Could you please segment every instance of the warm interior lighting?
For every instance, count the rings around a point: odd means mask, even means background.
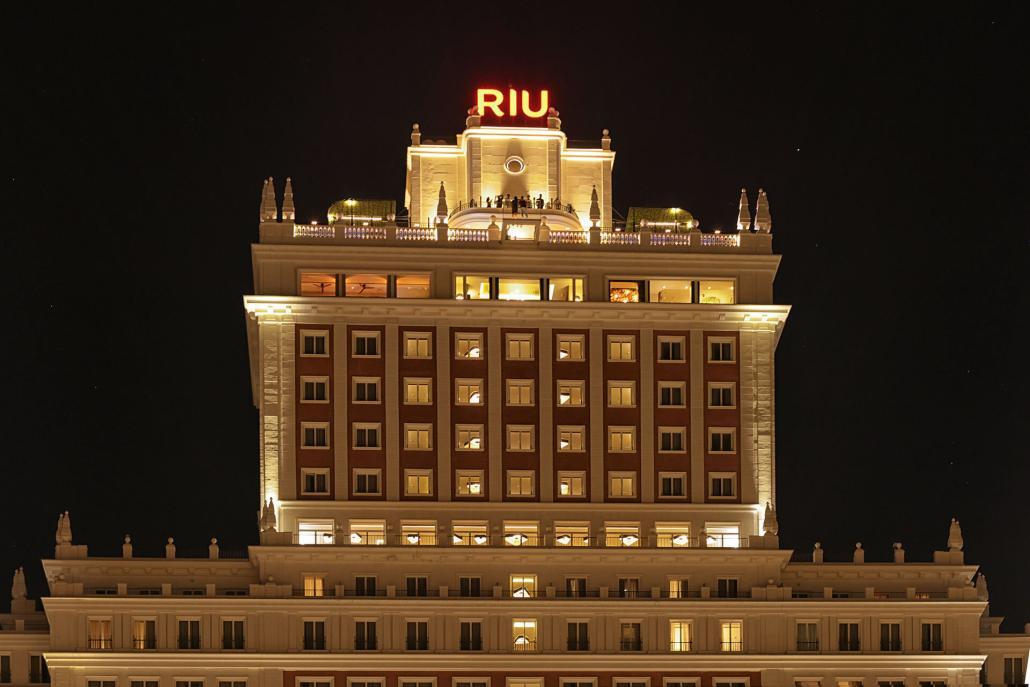
[[[484,534],[478,534],[473,537],[473,541],[478,545],[482,545],[488,542],[488,536]]]
[[[477,481],[472,481],[474,482],[469,482],[468,487],[469,493],[474,494],[479,494],[481,491],[481,484]],[[475,447],[478,448],[478,440],[477,438]]]
[[[672,541],[675,546],[684,546],[688,545],[689,541],[689,536],[685,534],[678,534],[673,537]]]
[[[480,347],[471,347],[468,352],[468,358],[480,358]]]
[[[559,486],[559,491],[561,495],[569,495],[571,492],[571,484],[567,481],[562,481]]]
[[[567,392],[559,392],[559,403],[563,405],[568,404],[571,398],[571,394]]]
[[[361,534],[356,532],[350,533],[350,542],[353,544],[363,544],[363,538]]]
[[[417,533],[411,533],[406,535],[406,539],[409,544],[418,544],[420,540],[420,535]]]
[[[560,447],[563,449],[569,448],[570,444],[569,440],[565,439],[561,439],[560,442]]]
[[[513,533],[505,536],[505,541],[510,545],[514,546],[518,546],[523,544],[528,541],[528,537],[521,533]]]
[[[480,399],[481,397],[480,392],[476,391],[471,393],[469,397],[469,404],[476,404],[480,403]]]
[[[571,544],[572,540],[571,535],[567,534],[561,534],[556,539],[556,543],[563,546]],[[567,485],[563,485],[567,489]]]
[[[569,357],[569,353],[568,351],[563,349],[564,350],[559,350],[559,359],[564,359]]]
[[[625,546],[633,546],[639,541],[639,537],[635,535],[631,534],[626,534],[621,537],[620,542]]]
[[[452,534],[452,543],[456,545],[459,545],[463,543],[463,539],[460,535],[456,534]]]

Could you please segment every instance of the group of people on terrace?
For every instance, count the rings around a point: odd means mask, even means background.
[[[458,209],[481,207],[501,209],[514,215],[528,216],[527,209],[538,209],[559,210],[575,215],[575,211],[571,203],[563,204],[558,198],[545,200],[540,193],[535,199],[530,195],[514,196],[507,194],[502,195],[498,194],[494,197],[487,197],[484,205],[482,198],[474,198],[465,203],[460,204]]]

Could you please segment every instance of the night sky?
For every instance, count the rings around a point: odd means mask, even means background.
[[[330,202],[345,197],[394,197],[403,205],[405,147],[413,121],[432,139],[459,133],[476,86],[549,88],[569,139],[597,139],[606,126],[613,136],[615,205],[684,206],[708,229],[733,226],[740,187],[770,194],[775,250],[783,256],[775,300],[793,307],[777,353],[777,480],[781,542],[805,559],[819,540],[832,560],[846,560],[860,540],[870,561],[890,560],[892,542],[903,541],[910,560],[925,561],[945,545],[951,516],[962,520],[968,562],[981,563],[988,574],[993,614],[1008,616],[1008,630],[1030,620],[1027,416],[1027,183],[1026,44],[1016,4],[955,8],[944,2],[921,10],[816,3],[679,14],[620,14],[592,4],[563,15],[537,4],[432,6],[415,13],[393,3],[334,3],[335,12],[284,2],[272,6],[168,3],[146,15],[73,6],[8,9],[4,176],[6,198],[0,253],[4,256],[3,413],[0,588],[5,595],[14,566],[25,565],[32,596],[44,591],[40,557],[51,555],[57,514],[70,509],[76,543],[88,543],[92,554],[115,555],[124,533],[132,533],[138,554],[158,554],[170,534],[184,551],[202,551],[211,535],[233,550],[256,542],[258,421],[250,396],[242,296],[251,290],[250,242],[256,241],[261,179],[293,177],[299,220],[322,219]]]

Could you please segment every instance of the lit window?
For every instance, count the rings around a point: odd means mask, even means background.
[[[580,361],[584,360],[584,339],[583,335],[576,335],[560,334],[557,336],[556,359],[562,361]]]
[[[554,522],[554,544],[558,546],[562,546],[585,547],[590,545],[590,527],[589,522]]]
[[[671,599],[687,598],[688,594],[688,581],[684,579],[669,579],[668,596]]]
[[[558,445],[557,447],[559,452],[580,452],[584,451],[584,439],[585,429],[583,426],[569,427],[560,426],[558,429]]]
[[[635,340],[633,336],[629,335],[608,335],[608,361],[635,361]]]
[[[608,402],[610,407],[630,407],[635,406],[635,382],[631,381],[608,381]]]
[[[483,470],[457,470],[455,476],[455,483],[456,495],[461,496],[481,496],[483,493]]]
[[[491,295],[490,280],[489,276],[475,275],[459,275],[455,277],[455,299],[490,299]]]
[[[686,473],[666,473],[664,472],[659,474],[659,496],[662,498],[684,498],[686,495]]]
[[[101,619],[89,618],[87,627],[88,636],[88,649],[112,649],[112,622],[110,618],[105,618]]]
[[[649,302],[658,303],[692,303],[692,284],[691,280],[673,279],[649,279],[648,290]]]
[[[297,526],[298,543],[302,545],[332,545],[335,541],[335,522],[330,519],[320,520],[299,520]]]
[[[356,403],[379,403],[380,399],[379,388],[380,378],[376,377],[353,377],[353,383],[354,387],[353,400]]]
[[[731,337],[708,337],[708,362],[735,362],[735,339]]]
[[[511,522],[507,521],[503,523],[503,539],[506,546],[535,546],[539,545],[539,524],[536,522]]]
[[[512,451],[531,451],[534,449],[533,442],[534,429],[532,426],[514,425],[507,425],[507,450]]]
[[[139,650],[152,650],[156,649],[156,619],[140,619],[134,618],[132,621],[132,634],[133,648]]]
[[[533,380],[521,380],[509,379],[507,382],[507,404],[511,405],[530,406],[534,404],[533,384]]]
[[[735,475],[732,473],[709,473],[709,485],[710,483],[709,496],[712,498],[733,498],[736,496],[735,491]]]
[[[302,469],[301,473],[302,493],[307,495],[320,494],[324,495],[329,493],[328,481],[329,475],[329,468],[322,469]]]
[[[513,650],[517,652],[529,652],[536,651],[537,645],[537,621],[534,619],[513,619],[512,624],[512,634]]]
[[[300,334],[301,340],[301,357],[328,357],[328,341],[329,335],[328,331],[301,330]]]
[[[584,280],[581,278],[563,277],[552,277],[547,280],[548,288],[548,300],[555,301],[565,301],[580,302],[584,300]]]
[[[457,425],[455,429],[455,449],[461,451],[478,451],[483,449],[483,425]]]
[[[352,357],[379,357],[379,332],[353,332]]]
[[[432,495],[432,471],[428,470],[405,470],[405,495],[420,496],[428,496]]]
[[[685,382],[676,382],[660,381],[658,384],[658,403],[659,407],[685,407],[685,399],[686,395],[685,386]]]
[[[432,344],[431,333],[427,332],[404,332],[404,357],[411,359],[427,359],[432,357]]]
[[[734,283],[732,280],[701,280],[699,284],[699,295],[698,302],[706,304],[735,304]]]
[[[345,295],[349,297],[370,298],[385,298],[387,295],[387,287],[388,279],[386,274],[347,274],[345,277]]]
[[[635,448],[635,428],[631,427],[609,427],[608,432],[608,449],[610,453],[627,452],[634,452]]]
[[[483,357],[482,334],[478,333],[459,333],[455,335],[455,357],[461,359],[480,359]]]
[[[329,448],[329,423],[301,423],[302,443],[302,447],[307,448]]]
[[[613,280],[609,282],[609,301],[615,303],[636,303],[641,301],[642,283],[638,281],[619,281]]]
[[[537,596],[537,576],[524,574],[512,574],[509,579],[511,595],[514,598],[533,598]]]
[[[796,623],[796,647],[797,651],[819,651],[819,628],[817,622],[805,621],[800,621]]]
[[[720,634],[721,638],[720,645],[721,652],[740,652],[743,650],[742,641],[742,621],[736,620],[730,621],[720,621]]]
[[[398,275],[396,278],[396,292],[395,294],[397,298],[423,299],[430,297],[430,276],[426,274],[424,275]]]
[[[459,405],[480,405],[483,403],[482,390],[482,380],[476,379],[459,379],[455,381],[456,393],[455,402]]]
[[[507,475],[508,495],[518,497],[530,497],[534,495],[535,491],[535,471],[517,470],[508,470]]]
[[[686,429],[681,427],[679,428],[659,427],[659,452],[684,452],[686,444],[685,441]]]
[[[506,341],[506,354],[508,360],[534,360],[534,335],[530,333],[508,333],[505,335]]]
[[[422,521],[418,522],[401,522],[401,541],[402,545],[413,546],[435,546],[437,542],[437,526],[435,521]],[[424,587],[426,578],[422,576],[422,584]]]
[[[584,404],[584,381],[576,381],[558,380],[557,405],[561,406],[576,407],[582,407]]]
[[[513,278],[502,277],[498,279],[498,299],[503,300],[522,301],[541,300],[541,279]]]
[[[328,403],[328,377],[313,377],[301,376],[301,403]]]
[[[620,650],[625,651],[642,651],[641,623],[637,622],[622,622],[620,630]],[[614,687],[644,687],[644,683],[636,683],[629,681],[614,681]]]
[[[377,423],[354,423],[353,428],[353,447],[357,449],[376,449],[380,448],[380,425]]]
[[[585,495],[585,472],[581,471],[560,471],[558,474],[558,493],[559,497],[581,497]]]
[[[658,360],[661,362],[683,362],[685,359],[685,337],[658,336]]]
[[[639,523],[605,523],[605,545],[609,547],[637,547],[640,543]]]
[[[708,386],[709,394],[709,408],[733,408],[736,406],[735,399],[735,383],[729,382],[709,382]]]
[[[380,488],[380,479],[381,471],[378,469],[359,469],[353,470],[353,492],[357,495],[377,495],[381,493]]]
[[[404,404],[413,405],[423,405],[432,403],[432,395],[431,388],[432,380],[427,378],[404,378]]]
[[[476,521],[470,522],[454,521],[452,525],[452,541],[453,545],[481,546],[489,544],[488,525],[485,521]],[[468,596],[468,594],[462,594],[462,596]]]
[[[304,297],[332,297],[337,295],[337,275],[330,273],[302,272],[300,276],[300,295]]]
[[[713,427],[709,427],[709,453],[731,453],[735,452],[735,441],[734,443],[735,432],[735,428]]]
[[[636,482],[635,473],[616,472],[609,472],[609,496],[615,498],[627,498],[636,496],[635,486]]]
[[[665,522],[663,523],[655,522],[656,542],[656,546],[663,548],[683,548],[690,546],[689,523],[683,522]]]
[[[384,545],[386,541],[385,530],[385,521],[381,520],[351,520],[349,524],[349,543],[352,545]]]
[[[740,544],[739,523],[729,523],[705,522],[705,534],[706,546],[714,548],[739,548]]]
[[[325,594],[325,579],[323,575],[305,574],[303,577],[303,595],[306,597],[323,597]]]
[[[428,424],[419,424],[405,423],[404,428],[404,448],[407,450],[428,450],[432,448],[432,427]]]
[[[690,621],[672,620],[670,623],[670,651],[675,652],[688,652],[692,650],[692,625]]]

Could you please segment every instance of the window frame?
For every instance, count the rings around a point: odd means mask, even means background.
[[[403,481],[403,495],[424,498],[435,496],[435,488],[432,469],[412,468],[405,468],[402,475]],[[414,478],[419,479],[423,477],[427,478],[427,483],[428,489],[427,493],[413,492],[409,491],[409,478]]]
[[[505,444],[505,449],[507,452],[520,453],[528,453],[536,451],[536,425],[511,424],[504,424]],[[512,448],[512,432],[518,432],[520,435],[519,448]],[[529,448],[523,447],[521,437],[524,434],[528,434],[529,440]]]
[[[555,437],[555,449],[557,453],[583,453],[587,451],[587,437],[586,426],[582,425],[557,425]],[[569,434],[569,448],[562,448],[562,434]],[[579,436],[579,448],[576,449],[571,437],[577,433]]]
[[[638,358],[637,349],[637,337],[632,334],[606,334],[606,360],[609,362],[637,362]],[[630,357],[626,358],[621,356],[621,348],[620,351],[620,357],[616,358],[612,358],[612,344],[630,344]]]
[[[453,358],[457,360],[471,360],[480,361],[485,358],[484,337],[482,332],[471,332],[455,331],[453,337]],[[479,349],[479,355],[474,357],[466,355],[459,355],[462,340],[467,340],[476,342],[477,346],[470,346],[469,349],[476,347]]]
[[[378,451],[383,450],[383,442],[382,423],[378,422],[351,422],[351,450],[368,451]],[[373,428],[376,432],[376,438],[377,442],[375,446],[358,446],[357,438],[359,430],[372,430]]]
[[[666,426],[662,425],[657,427],[657,440],[656,453],[663,454],[685,454],[688,452],[687,429],[685,426]],[[663,434],[676,435],[680,435],[680,444],[681,448],[664,448],[663,443]]]
[[[737,440],[737,427],[713,426],[708,426],[706,434],[707,441],[706,444],[706,452],[710,454],[719,455],[733,455],[737,454],[738,445]],[[712,450],[712,435],[717,434],[729,434],[732,445],[732,450]]]
[[[506,361],[530,362],[536,360],[536,337],[535,333],[529,332],[505,332],[504,348],[505,358]],[[528,357],[519,356],[515,357],[511,356],[513,343],[529,343],[529,353]]]
[[[401,382],[403,390],[401,401],[401,405],[413,405],[418,406],[433,405],[434,401],[433,379],[430,377],[403,377]],[[419,387],[426,386],[427,396],[427,401],[417,400],[418,393],[415,401],[409,400],[409,386]]]
[[[630,499],[638,497],[639,488],[637,473],[633,471],[611,470],[606,473],[606,490],[608,498],[621,499]],[[626,479],[630,480],[631,490],[631,494],[615,494],[613,488],[615,481],[619,479],[620,483],[624,485]]]
[[[735,500],[739,498],[739,494],[737,480],[737,474],[734,472],[720,471],[712,471],[707,473],[708,498],[714,500]],[[713,487],[714,480],[723,480],[727,478],[731,480],[731,485],[734,492],[730,495],[715,495]]]
[[[656,338],[656,349],[655,362],[661,364],[683,364],[687,362],[687,339],[685,335],[658,335]],[[666,359],[661,357],[662,347],[662,343],[679,343],[681,358],[672,358]]]
[[[661,500],[683,500],[689,498],[688,483],[688,476],[686,471],[658,471],[657,480],[658,489],[657,498]],[[675,479],[680,481],[683,487],[681,495],[664,495],[662,492],[662,479]]]
[[[361,359],[375,359],[382,358],[383,354],[382,338],[380,330],[351,330],[351,342],[350,357]],[[376,342],[376,354],[371,354],[365,353],[361,354],[357,353],[357,340],[360,338],[373,338]]]
[[[555,362],[584,362],[586,359],[586,337],[582,334],[575,334],[555,333]],[[560,356],[563,342],[570,344],[570,349],[578,343],[580,355],[577,358],[570,355],[564,358]]]
[[[558,470],[555,483],[556,489],[556,497],[560,499],[579,499],[586,498],[587,490],[587,480],[586,471],[582,470]],[[574,493],[571,488],[571,481],[570,484],[570,494],[561,494],[561,487],[562,481],[567,479],[572,480],[578,479],[580,482],[580,493]]]
[[[299,357],[308,358],[328,358],[331,356],[330,343],[330,330],[326,329],[300,329],[298,341],[299,343]],[[304,350],[305,337],[323,338],[325,342],[325,353],[305,353]]]
[[[555,398],[555,407],[562,408],[582,408],[587,406],[587,396],[585,384],[585,380],[580,380],[556,379]],[[568,386],[570,390],[569,394],[570,398],[570,403],[561,403],[562,386]],[[575,397],[574,390],[578,388],[580,403],[573,403],[572,400]]]
[[[351,491],[352,495],[361,496],[377,496],[382,495],[382,468],[352,468],[352,474]],[[367,477],[371,476],[375,476],[377,489],[375,492],[360,492],[356,491],[359,475],[366,477],[366,486],[367,484]]]
[[[467,469],[463,468],[455,470],[454,485],[455,483],[454,496],[460,498],[480,498],[486,495],[484,470],[480,469]],[[471,480],[478,479],[479,489],[479,493],[473,493],[471,490],[467,493],[462,493],[459,486],[463,477]]]
[[[616,380],[608,379],[606,386],[606,395],[607,407],[612,408],[636,408],[638,404],[637,389],[637,385],[635,380]],[[624,391],[629,389],[630,403],[621,403],[621,397],[619,403],[614,403],[613,394],[614,390]],[[618,396],[624,396],[621,392]]]
[[[323,405],[331,403],[330,381],[330,377],[323,375],[300,375],[300,395],[299,402],[303,404],[309,404]],[[323,400],[304,398],[305,385],[309,383],[318,384],[323,384],[325,388],[325,399]]]
[[[728,336],[708,336],[706,344],[706,363],[721,365],[724,364],[733,364],[737,362],[736,337]],[[730,344],[731,360],[717,360],[712,357],[712,344]]]
[[[480,424],[459,423],[454,425],[454,439],[455,451],[470,452],[481,452],[485,450],[484,445],[485,442],[484,425]],[[480,444],[478,448],[467,447],[461,444],[460,437],[460,432],[473,432],[477,433]],[[472,439],[470,436],[470,443]]]
[[[533,407],[536,405],[535,380],[531,379],[505,378],[505,405],[515,407]],[[512,392],[513,388],[519,390],[520,402],[512,402]],[[521,391],[528,389],[529,402],[522,402],[521,398],[522,394]]]
[[[351,378],[351,403],[355,405],[378,405],[382,403],[382,378],[377,376],[355,376]],[[375,388],[376,400],[358,400],[357,397],[358,384],[369,385],[374,385]]]
[[[515,498],[532,498],[536,497],[536,470],[513,469],[505,470],[505,496]],[[530,488],[530,493],[513,493],[512,488],[512,479],[521,480],[527,480]]]
[[[331,469],[327,467],[323,468],[317,467],[302,467],[300,472],[301,492],[302,495],[328,495],[331,493],[330,482]],[[310,474],[315,476],[320,475],[324,476],[325,482],[325,491],[308,491],[306,488],[306,476]]]
[[[433,332],[428,330],[426,331],[404,331],[402,338],[402,345],[401,358],[406,359],[431,360],[433,357]],[[420,341],[425,339],[427,343],[427,355],[408,355],[408,349],[409,341]]]
[[[327,421],[323,422],[303,421],[300,424],[300,447],[305,450],[330,450],[332,447],[331,423]],[[310,428],[315,430],[324,429],[326,442],[324,445],[305,444],[305,438],[306,430]]]
[[[638,448],[636,425],[608,425],[606,428],[606,449],[608,453],[629,454],[636,453]],[[613,432],[622,435],[629,434],[630,438],[631,446],[628,450],[624,445],[617,449],[613,448],[612,440]],[[624,444],[623,440],[620,437],[620,444]]]
[[[709,381],[707,384],[706,407],[713,410],[736,410],[738,406],[737,386],[736,382],[728,381]],[[712,405],[712,392],[715,390],[726,390],[729,389],[732,402],[730,405]]]
[[[459,406],[481,407],[485,405],[485,397],[483,378],[467,378],[463,377],[454,379],[454,392],[453,401],[454,405]],[[459,390],[461,386],[475,386],[479,394],[479,402],[464,401],[460,400],[460,395]],[[473,392],[470,390],[468,395],[470,399]]]

